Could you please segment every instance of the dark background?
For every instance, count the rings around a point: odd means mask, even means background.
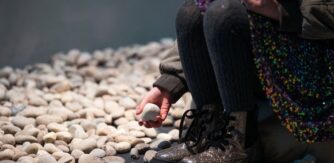
[[[158,41],[162,38],[167,37],[175,38],[174,23],[174,19],[178,8],[184,0],[0,0],[0,67],[7,65],[18,67],[37,62],[47,62],[52,54],[59,52],[66,52],[71,49],[76,48],[81,50],[90,52],[96,49],[102,49],[108,47],[116,48],[120,46],[125,46],[137,43],[144,44],[150,41]]]

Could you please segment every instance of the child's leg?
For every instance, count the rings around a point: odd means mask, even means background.
[[[239,0],[216,0],[210,5],[205,14],[204,19],[204,31],[209,52],[211,60],[217,81],[221,99],[224,107],[227,112],[230,112],[237,117],[237,122],[233,125],[237,128],[239,132],[246,135],[245,143],[246,147],[253,145],[257,138],[257,113],[254,96],[255,86],[254,76],[256,76],[255,71],[255,65],[253,61],[253,56],[251,52],[251,45],[248,15],[246,9]]]
[[[203,31],[203,16],[200,12],[198,8],[193,0],[187,0],[184,5],[180,9],[176,18],[176,24],[177,38],[180,57],[182,64],[183,70],[185,74],[187,85],[193,97],[195,104],[199,108],[206,104],[220,103],[220,97],[217,86],[215,75],[213,71],[207,48]]]
[[[253,56],[251,52],[251,48],[249,24],[246,8],[241,4],[239,0],[216,0],[211,4],[206,12],[204,19],[204,30],[208,48],[219,89],[221,98],[225,109],[232,112],[235,111],[247,111],[252,109],[254,105],[254,83],[253,79],[255,66],[253,63]]]

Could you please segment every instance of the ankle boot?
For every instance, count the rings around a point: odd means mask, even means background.
[[[169,147],[171,148],[164,149],[158,152],[157,153],[153,158],[150,163],[174,163],[178,162],[184,158],[184,157],[192,155],[192,154],[187,148],[185,144],[186,143],[182,143],[175,146]]]
[[[208,142],[209,148],[202,152],[195,155],[187,156],[179,162],[186,163],[198,163],[202,162],[219,163],[242,163],[248,161],[247,155],[245,149],[245,143],[247,147],[252,145],[255,141],[257,137],[257,107],[248,112],[237,112],[231,113],[231,119],[230,116],[225,117],[225,119],[229,119],[228,121],[228,130],[226,130],[227,127],[221,126],[215,126],[216,130],[210,131],[213,136],[208,138]],[[217,116],[220,118],[216,120],[216,124],[220,124],[223,117]]]
[[[241,143],[245,143],[245,132],[247,132],[246,124],[246,120],[248,113],[239,113],[234,116],[227,115],[223,112],[223,108],[219,105],[208,105],[199,110],[188,110],[183,116],[181,120],[180,135],[181,138],[183,129],[182,130],[183,123],[186,117],[193,120],[185,135],[181,139],[181,144],[177,146],[157,152],[159,153],[153,158],[152,162],[177,162],[181,160],[181,162],[216,162],[237,163],[245,161],[247,157],[244,147]]]
[[[235,120],[230,122],[229,126],[231,126],[235,129],[234,132],[237,132],[237,136],[238,134],[240,141],[240,145],[241,143],[243,147],[248,148],[254,145],[254,144],[257,140],[258,136],[258,126],[257,128],[258,120],[258,108],[256,104],[250,111],[240,112],[233,112],[229,114],[233,117],[234,117]]]
[[[212,125],[214,122],[213,115],[215,115],[214,110],[217,110],[216,106],[211,105],[210,107],[207,106],[200,109],[191,109],[185,112],[182,117],[180,126],[179,130],[180,144],[176,146],[159,151],[152,160],[151,162],[156,163],[160,163],[164,162],[168,163],[173,162],[177,162],[187,156],[193,155],[201,152],[205,150],[204,146],[206,140],[204,138],[208,135],[206,131],[210,128],[213,130]],[[184,125],[186,118],[192,120],[190,125],[185,134],[183,132],[185,125]]]
[[[235,139],[236,140],[231,140],[227,143],[229,144],[224,145],[224,148],[218,147],[213,147],[215,146],[210,147],[206,150],[205,151],[195,155],[188,156],[182,159],[179,163],[246,163],[247,161],[247,155],[243,149],[242,145]]]

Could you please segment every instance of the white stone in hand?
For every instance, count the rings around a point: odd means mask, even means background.
[[[161,115],[160,114],[160,108],[156,105],[151,103],[147,103],[144,107],[143,111],[141,115],[141,119],[144,121],[155,121],[157,116]]]

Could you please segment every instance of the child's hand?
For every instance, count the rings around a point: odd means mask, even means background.
[[[142,125],[143,125],[148,128],[154,127],[155,128],[160,127],[162,123],[166,118],[168,114],[169,110],[171,106],[171,101],[169,93],[160,89],[156,87],[155,87],[151,89],[136,108],[136,115],[138,115],[142,113],[144,106],[148,103],[152,103],[158,105],[160,108],[160,116],[157,116],[157,117],[156,121],[140,121],[139,124]]]
[[[242,0],[244,4],[245,4],[248,9],[249,10],[260,14],[273,19],[275,20],[279,20],[279,13],[278,4],[277,0]]]

